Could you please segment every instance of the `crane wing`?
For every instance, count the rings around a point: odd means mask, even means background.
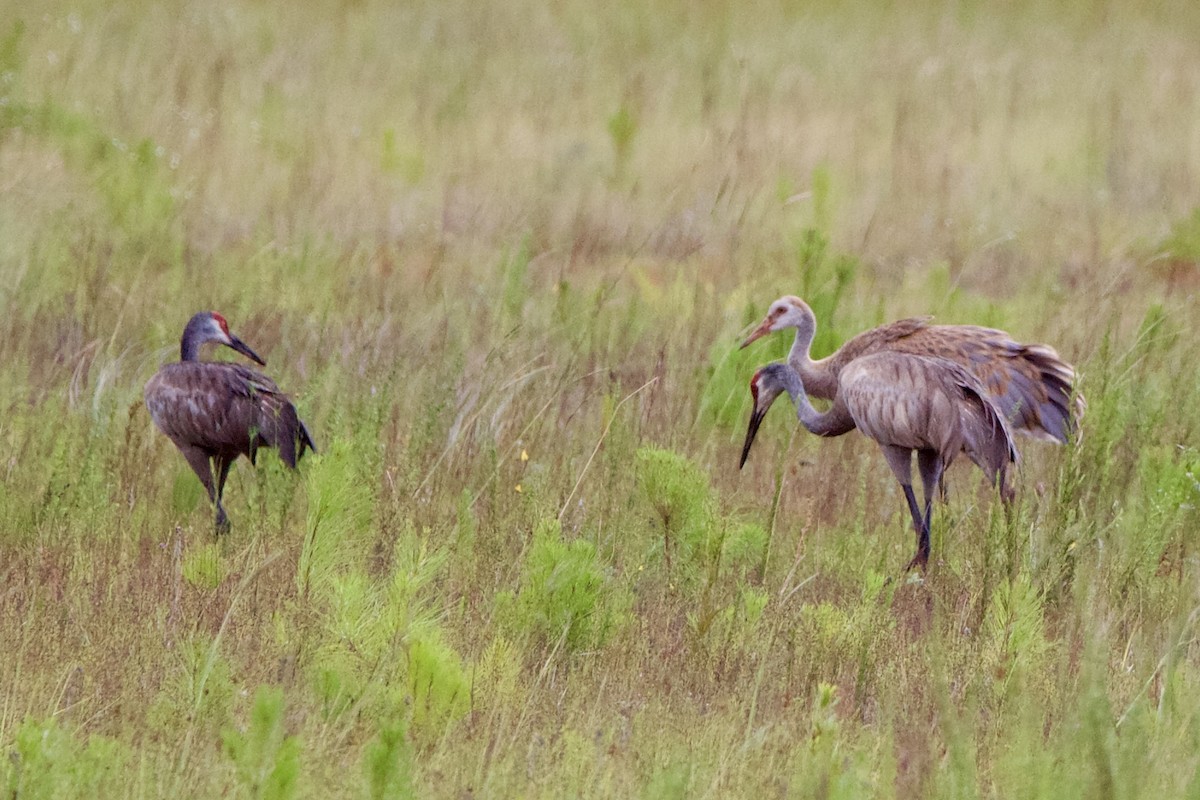
[[[263,445],[278,447],[281,458],[292,468],[305,446],[312,446],[311,437],[299,419],[293,405],[270,378],[242,365],[205,362],[180,362],[166,365],[147,383],[145,390],[146,404],[157,426],[180,447],[190,446],[233,456],[244,454],[254,460],[257,447]]]
[[[980,381],[985,392],[996,402],[1013,429],[1042,440],[1065,442],[1075,425],[1075,418],[1085,408],[1081,397],[1072,409],[1072,386],[1075,376],[1074,369],[1059,357],[1053,348],[1042,344],[1026,345],[1015,342],[1005,331],[969,325],[931,325],[903,337],[894,338],[887,348],[919,355],[944,358],[962,365]]]
[[[947,389],[954,391],[961,399],[958,404],[964,447],[970,457],[986,471],[1002,476],[1007,464],[1019,462],[1019,456],[1011,427],[1001,404],[991,396],[979,378],[952,360],[940,358],[925,358],[937,369],[940,379]]]
[[[963,447],[983,467],[982,459],[995,470],[1017,457],[1011,428],[999,403],[992,398],[980,380],[963,366],[947,358],[890,350],[867,354],[849,363],[842,372],[839,400],[848,406],[859,429],[876,441],[913,449],[935,449],[948,464]]]
[[[852,361],[868,354],[883,350],[897,349],[897,343],[919,332],[929,328],[932,317],[923,316],[898,320],[866,331],[851,338],[836,352],[821,362],[830,370],[838,372]]]

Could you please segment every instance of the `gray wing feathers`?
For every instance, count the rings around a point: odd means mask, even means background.
[[[203,362],[181,362],[164,366],[146,385],[145,400],[156,425],[180,447],[193,446],[230,455],[245,454],[253,460],[258,446],[276,447],[285,463],[294,468],[305,447],[314,448],[310,434],[298,417],[295,407],[270,378],[240,365]]]
[[[964,448],[973,461],[991,475],[1003,475],[1008,464],[1018,462],[1019,454],[1016,448],[1012,427],[1003,409],[975,376],[955,363],[945,359],[929,359],[938,362],[938,368],[955,388],[962,399],[959,406]]]

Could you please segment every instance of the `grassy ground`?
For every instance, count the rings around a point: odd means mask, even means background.
[[[1200,310],[1200,9],[1191,3],[826,4],[491,2],[18,3],[0,18],[0,725],[0,779],[11,797],[1194,797],[1200,794],[1200,482],[1200,346],[1192,331]],[[1008,520],[965,466],[952,471],[950,503],[934,522],[934,562],[925,583],[892,582],[914,547],[901,496],[876,449],[857,435],[819,442],[773,413],[745,470],[736,469],[753,367],[785,352],[785,336],[737,352],[738,335],[782,293],[802,293],[819,313],[821,352],[870,325],[913,313],[1004,327],[1021,340],[1050,342],[1079,367],[1089,403],[1082,442],[1061,448],[1025,441],[1017,512]],[[141,406],[142,383],[175,352],[184,321],[199,308],[219,309],[294,396],[323,451],[290,475],[272,454],[236,466],[225,496],[234,531],[217,541],[202,488]]]

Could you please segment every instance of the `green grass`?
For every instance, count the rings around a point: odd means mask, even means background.
[[[1200,12],[1191,4],[800,4],[376,2],[60,3],[19,1],[0,18],[0,788],[11,797],[776,797],[1183,798],[1200,794],[1200,510],[1197,224]],[[934,562],[924,583],[895,579],[914,547],[901,496],[875,446],[856,434],[825,442],[803,434],[782,410],[768,417],[746,469],[737,469],[754,367],[787,351],[781,335],[739,352],[740,335],[783,293],[803,294],[818,316],[817,356],[876,323],[915,314],[1006,328],[1021,340],[1050,342],[1079,367],[1088,404],[1081,440],[1064,448],[1023,441],[1017,508],[1005,516],[974,472],[956,467],[934,525]],[[322,450],[292,475],[271,452],[235,467],[225,494],[233,532],[217,541],[202,488],[141,405],[143,382],[176,352],[181,326],[199,308],[219,309],[294,398]]]

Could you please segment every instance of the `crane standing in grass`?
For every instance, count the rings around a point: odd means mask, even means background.
[[[784,296],[773,302],[762,322],[742,344],[743,348],[768,333],[795,327],[795,339],[787,361],[798,374],[808,394],[824,399],[834,400],[847,366],[866,354],[885,351],[943,358],[956,363],[974,375],[1015,431],[1043,440],[1066,442],[1085,406],[1082,396],[1072,397],[1075,370],[1047,344],[1018,344],[1005,331],[968,325],[931,325],[928,318],[909,318],[880,326],[855,336],[829,357],[814,361],[809,352],[816,329],[815,315],[806,303],[798,297]]]
[[[787,363],[773,363],[759,369],[749,383],[754,405],[739,466],[744,465],[762,419],[779,394],[787,392],[797,408],[798,420],[812,433],[823,436],[838,436],[855,427],[879,444],[889,465],[902,487],[917,535],[917,551],[905,569],[925,568],[930,552],[930,529],[933,493],[944,471],[960,451],[965,451],[1007,500],[1012,494],[1005,477],[1008,465],[1019,460],[1010,427],[999,404],[990,397],[978,379],[956,363],[944,358],[885,351],[859,357],[843,367],[831,410],[821,414],[809,402],[801,375]],[[912,486],[911,464],[915,450],[924,492],[924,512],[918,505]]]
[[[157,427],[172,440],[201,481],[216,509],[215,525],[218,533],[227,532],[230,526],[221,502],[223,488],[231,466],[239,455],[246,455],[254,465],[258,447],[276,447],[284,463],[293,470],[306,447],[316,451],[316,446],[290,400],[269,377],[240,364],[199,361],[201,346],[209,342],[222,344],[265,366],[265,362],[246,344],[230,332],[226,320],[217,312],[203,311],[194,315],[185,327],[181,342],[181,361],[165,365],[145,384],[144,400]]]

